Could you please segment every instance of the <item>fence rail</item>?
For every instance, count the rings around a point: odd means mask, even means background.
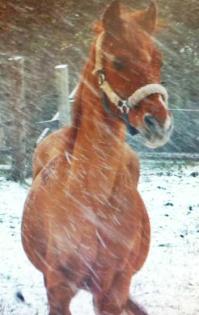
[[[162,152],[149,153],[141,152],[140,155],[141,158],[144,159],[162,160],[180,160],[187,161],[185,160],[199,161],[199,154],[195,153],[196,154],[183,152],[182,153],[178,153],[174,152],[170,153]]]

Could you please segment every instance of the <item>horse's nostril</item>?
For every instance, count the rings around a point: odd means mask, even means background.
[[[144,121],[146,125],[150,128],[154,128],[156,126],[157,122],[155,118],[151,115],[147,115],[144,117]]]

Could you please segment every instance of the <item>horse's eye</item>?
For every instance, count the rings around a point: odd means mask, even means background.
[[[124,69],[125,67],[125,62],[122,58],[116,57],[115,57],[113,61],[113,65],[116,70],[120,71]]]

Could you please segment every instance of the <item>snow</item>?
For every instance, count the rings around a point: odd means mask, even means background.
[[[199,275],[198,271],[199,257],[199,163],[150,161],[142,160],[142,173],[139,188],[148,210],[152,227],[152,239],[150,252],[147,260],[141,271],[132,279],[131,296],[148,310],[149,315],[199,315]],[[0,296],[0,314],[27,315],[47,315],[47,304],[45,291],[41,274],[33,267],[23,252],[20,239],[20,229],[23,204],[27,194],[27,187],[8,181],[0,176]],[[71,303],[72,315],[94,315],[91,295],[81,290]],[[24,304],[16,296],[17,292],[21,292],[26,300]]]

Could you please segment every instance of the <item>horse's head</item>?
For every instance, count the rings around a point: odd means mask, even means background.
[[[162,57],[154,42],[152,35],[155,29],[157,22],[157,7],[153,1],[147,10],[131,12],[121,7],[118,1],[114,1],[107,9],[103,15],[102,26],[102,30],[96,42],[96,50],[95,73],[98,73],[99,83],[103,92],[112,105],[111,109],[116,113],[128,115],[128,120],[131,125],[135,127],[146,140],[146,145],[154,148],[165,144],[169,139],[172,129],[172,119],[167,105],[168,97],[166,89],[160,83],[160,74],[162,62]]]

